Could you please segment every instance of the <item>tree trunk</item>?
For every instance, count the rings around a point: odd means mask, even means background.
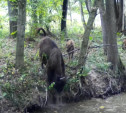
[[[83,10],[82,1],[79,1],[81,10],[81,19],[83,24],[84,30],[86,27],[86,23],[84,18],[84,14]]]
[[[66,30],[66,26],[67,12],[68,0],[63,0],[62,13],[61,26],[61,33],[62,31],[65,36],[67,35]]]
[[[123,33],[126,37],[126,15],[125,13],[123,18],[125,19],[123,19],[124,23],[122,24],[124,24],[122,29],[123,29],[124,32]]]
[[[113,72],[117,72],[118,68],[119,57],[118,54],[117,39],[116,33],[117,31],[116,20],[114,6],[114,1],[112,0],[106,0],[106,17],[107,25],[106,29],[109,29],[107,33],[108,35],[108,46],[109,44],[108,48],[107,53],[108,51],[107,56],[108,62],[112,63],[111,64],[111,70],[112,68]]]
[[[84,68],[82,67],[85,67],[86,60],[86,56],[88,45],[89,37],[94,21],[97,14],[97,7],[99,0],[95,0],[93,6],[93,7],[89,15],[89,17],[85,31],[83,36],[83,40],[81,46],[79,58],[78,64],[78,68],[81,68],[81,72]],[[82,81],[83,77],[80,77],[80,87],[84,86],[83,85],[83,82]]]
[[[86,7],[89,14],[91,11],[91,0],[85,0]]]
[[[97,12],[97,6],[96,8],[97,2],[100,0],[95,0],[93,7],[94,8],[89,15],[89,17],[85,31],[83,36],[83,40],[81,46],[79,60],[78,62],[79,66],[80,67],[85,65],[86,59],[85,58],[88,46],[88,43],[91,30],[96,16]]]
[[[72,19],[71,8],[71,4],[70,0],[69,1],[69,6],[70,16],[71,26],[72,24]]]
[[[106,11],[104,5],[104,0],[101,0],[99,4],[100,16],[101,20],[102,32],[103,39],[103,43],[104,47],[103,45],[104,49],[104,54],[107,55],[107,51],[108,39],[107,33],[109,29],[105,28],[107,27],[106,24],[107,26],[106,17]]]
[[[8,0],[8,9],[9,19],[10,33],[10,37],[15,38],[16,38],[17,34],[17,20],[18,8],[17,1],[11,2],[13,1]]]
[[[123,20],[122,31],[125,31],[123,32],[126,37],[126,1],[124,0],[123,3]]]
[[[122,23],[123,17],[123,0],[114,0],[115,16],[116,18],[117,31],[119,32],[122,31],[122,27],[123,21]]]
[[[18,0],[18,10],[19,8],[18,15],[18,20],[17,35],[17,39],[16,54],[16,67],[18,68],[22,68],[24,63],[24,44],[25,30],[26,15],[26,0]]]

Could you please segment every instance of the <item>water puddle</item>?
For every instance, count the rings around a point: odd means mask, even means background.
[[[116,95],[108,98],[104,100],[103,99],[99,99],[93,98],[90,100],[86,100],[81,102],[75,103],[65,104],[64,106],[60,107],[56,107],[48,109],[42,110],[44,111],[34,112],[37,113],[126,113],[126,95],[125,93],[121,93],[123,94]]]

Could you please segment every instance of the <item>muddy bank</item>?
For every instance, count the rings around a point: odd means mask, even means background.
[[[81,82],[82,82],[83,85],[84,86],[80,87],[79,82],[74,84],[75,85],[70,85],[70,89],[69,92],[65,92],[64,99],[65,99],[64,102],[68,102],[68,103],[72,101],[77,102],[84,99],[89,99],[93,97],[98,98],[102,98],[104,99],[112,95],[118,94],[125,91],[126,89],[126,84],[125,86],[126,81],[125,81],[126,79],[125,74],[121,75],[114,75],[110,72],[106,72],[106,73],[101,71],[95,70],[91,70],[88,74],[88,76],[83,77]]]
[[[92,99],[90,98],[99,98],[106,99],[106,98],[116,94],[118,94],[125,91],[126,87],[125,89],[125,75],[119,76],[114,76],[109,73],[105,73],[95,70],[93,70],[89,72],[88,76],[84,77],[83,82],[83,87],[81,88],[80,89],[79,82],[78,83],[74,83],[74,85],[71,85],[70,83],[69,90],[65,91],[64,90],[63,101],[65,103],[69,105],[67,106],[72,105],[67,103],[71,103],[75,102],[75,104],[76,106],[76,102],[78,102],[84,100],[85,100],[86,103],[87,99],[90,99],[91,99],[91,104],[92,103],[94,99]],[[94,104],[95,106],[95,102],[97,103],[97,100],[101,100],[102,99],[97,99],[95,100]],[[87,111],[87,112],[84,113],[91,113]],[[69,112],[65,112],[67,113],[71,112],[70,110]],[[63,110],[64,112],[64,109],[67,109],[63,107],[64,108]],[[95,111],[91,111],[93,113]],[[55,105],[54,105],[55,107],[57,106]],[[74,112],[76,113],[78,111]],[[71,110],[73,109],[72,107]],[[90,104],[90,101],[89,102]],[[53,107],[52,108],[53,110]]]
[[[92,99],[90,98],[106,98],[113,95],[118,94],[126,89],[125,84],[125,75],[119,76],[112,76],[111,73],[105,73],[95,70],[91,70],[88,75],[88,76],[83,77],[83,87],[80,88],[79,82],[71,83],[70,83],[68,88],[67,86],[67,90],[64,90],[63,99],[63,103],[66,103],[66,105],[60,108],[58,105],[58,108],[54,109],[52,108],[51,112],[48,113],[57,112],[62,113],[65,109],[66,111],[66,113],[74,112],[74,111],[78,112],[77,111],[72,109],[75,109],[71,107],[79,104],[75,102],[78,102],[84,100],[84,105],[86,104],[88,105],[84,107],[84,109],[88,108],[89,108],[90,104],[92,107],[98,104],[95,109],[90,109],[93,110],[99,109],[100,103],[101,105],[102,107],[102,103],[106,102],[106,100],[97,99]],[[23,104],[26,104],[18,109],[16,108],[12,102],[8,101],[5,99],[0,100],[0,113],[7,113],[8,111],[11,113],[15,113],[15,112],[19,113],[23,112],[24,113],[36,113],[38,109],[39,111],[44,110],[43,112],[47,113],[45,107],[47,107],[47,104],[45,104],[46,98],[46,94],[45,90],[40,90],[43,88],[41,87],[36,85],[36,87],[32,88],[32,91],[30,88],[31,94],[27,95],[29,97],[25,98],[24,96],[23,100],[24,100]],[[82,108],[82,111],[85,113],[96,113],[93,111],[88,111],[88,109],[84,112]],[[19,99],[16,97],[16,93],[15,95],[15,99]],[[71,105],[70,109],[67,106]],[[55,108],[56,105],[54,105],[54,108]],[[89,101],[86,99],[90,99]],[[68,112],[67,111],[67,109],[69,109]],[[80,109],[81,112],[81,109],[79,108],[77,109]],[[19,95],[18,92],[17,95]],[[94,103],[93,105],[91,104]],[[113,98],[112,96],[111,98]],[[100,100],[100,102],[98,101]],[[73,110],[73,112],[72,111],[71,110]],[[109,113],[108,111],[107,113]],[[113,111],[112,113],[114,113]],[[86,102],[88,103],[85,103]],[[58,111],[59,110],[61,111]]]
[[[96,97],[105,98],[112,95],[117,94],[125,90],[126,89],[125,84],[125,74],[121,75],[116,74],[118,75],[116,75],[110,72],[101,72],[97,70],[92,70],[88,73],[90,74],[84,78],[84,87],[88,87],[88,89],[87,89],[91,95],[91,97]]]

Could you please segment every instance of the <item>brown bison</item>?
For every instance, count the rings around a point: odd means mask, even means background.
[[[74,50],[74,41],[72,40],[68,40],[66,43],[67,52],[69,57],[69,61],[73,58]]]
[[[123,39],[122,48],[124,50],[126,50],[126,38],[124,41]]]
[[[57,46],[55,42],[48,37],[46,37],[42,39],[39,45],[39,54],[41,61],[41,65],[43,69],[43,65],[46,65],[47,73],[47,80],[48,86],[52,83],[54,82],[55,83],[54,87],[59,94],[63,89],[65,84],[65,66],[61,51],[60,50]]]

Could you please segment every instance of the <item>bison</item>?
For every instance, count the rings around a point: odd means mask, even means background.
[[[66,43],[67,52],[69,57],[69,61],[73,58],[74,50],[74,41],[72,40],[68,40]]]
[[[65,66],[62,54],[60,50],[54,41],[52,40],[48,37],[44,37],[41,41],[39,45],[39,54],[41,62],[41,65],[43,69],[45,64],[46,65],[47,77],[47,83],[49,87],[52,83],[56,83],[54,85],[54,88],[59,95],[62,91],[64,87],[66,82],[65,73]]]
[[[124,50],[126,50],[126,38],[124,41],[123,39],[122,48]]]

